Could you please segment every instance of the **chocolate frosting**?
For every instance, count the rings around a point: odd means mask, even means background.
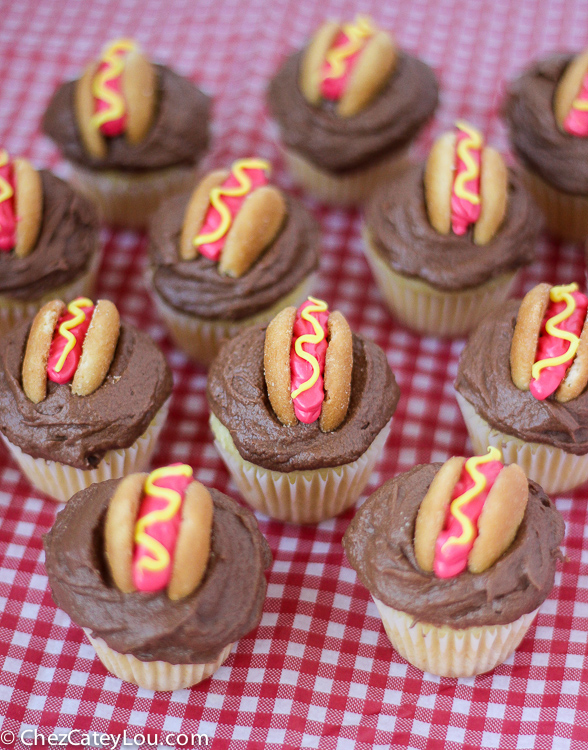
[[[143,661],[163,661],[173,664],[207,663],[216,659],[224,647],[250,632],[259,623],[266,592],[265,570],[271,563],[271,552],[257,525],[254,515],[217,490],[210,489],[214,507],[210,557],[203,581],[196,591],[179,601],[170,601],[165,592],[124,594],[116,588],[110,578],[104,554],[104,527],[106,511],[119,480],[109,480],[89,487],[76,494],[57,516],[54,526],[44,537],[47,573],[54,601],[80,626],[91,630],[93,636],[101,638],[116,652],[133,655]]]
[[[479,285],[495,277],[532,262],[535,256],[535,246],[541,226],[541,214],[514,172],[509,172],[508,202],[505,218],[494,238],[485,245],[476,245],[473,240],[473,232],[471,228],[462,237],[451,232],[446,235],[438,233],[429,222],[426,209],[423,178],[424,168],[422,164],[409,167],[392,180],[380,186],[368,203],[365,217],[368,236],[384,260],[397,272],[405,276],[419,278],[444,291],[457,291]]]
[[[271,112],[279,124],[285,145],[307,158],[314,164],[332,173],[344,173],[369,165],[401,148],[413,140],[417,132],[432,115],[438,103],[438,85],[433,71],[423,62],[404,52],[399,53],[396,67],[384,89],[363,111],[353,117],[345,118],[338,116],[332,102],[324,102],[318,107],[310,104],[299,89],[300,67],[304,50],[289,57],[269,84],[268,101]]]
[[[98,219],[95,209],[89,201],[77,193],[66,183],[48,171],[40,170],[42,184],[43,208],[40,231],[34,248],[28,256],[19,259],[13,252],[0,252],[0,294],[23,301],[32,301],[77,278],[87,271],[94,255],[99,248]]]
[[[224,345],[212,365],[207,382],[207,396],[210,409],[228,430],[242,458],[266,469],[284,472],[331,467],[353,462],[363,454],[393,415],[400,395],[400,391],[382,349],[359,335],[353,334],[353,364],[350,402],[348,412],[340,427],[330,433],[321,433],[318,420],[310,425],[302,423],[289,427],[279,422],[269,402],[264,375],[264,354],[265,328],[252,326]]]
[[[419,507],[441,463],[418,466],[388,481],[377,490],[359,510],[345,533],[343,544],[347,556],[361,581],[375,597],[392,608],[408,613],[418,621],[460,629],[510,623],[539,607],[553,588],[556,560],[562,558],[559,548],[565,529],[563,519],[541,487],[529,479],[529,499],[523,520],[513,543],[495,564],[481,574],[466,572],[445,580],[423,571],[416,561],[413,544],[415,523]]]
[[[201,255],[190,261],[180,260],[178,251],[185,210],[192,193],[185,193],[165,201],[154,216],[150,228],[150,255],[155,289],[167,303],[182,312],[207,319],[240,320],[268,308],[290,292],[318,267],[319,233],[317,223],[305,207],[295,198],[287,197],[287,217],[277,237],[245,274],[239,278],[219,274],[217,263]]]
[[[566,403],[560,403],[552,396],[542,401],[535,399],[529,391],[521,391],[512,383],[510,367],[510,349],[520,300],[510,300],[501,308],[482,321],[468,341],[460,358],[455,386],[458,392],[472,404],[481,417],[498,430],[526,441],[544,443],[554,446],[572,454],[581,455],[588,453],[588,390],[584,391],[580,396]]]
[[[525,165],[538,174],[547,182],[563,192],[584,195],[588,193],[588,138],[577,137],[561,131],[556,124],[553,107],[554,94],[558,83],[571,59],[572,55],[555,55],[536,63],[511,85],[502,111],[508,123],[512,145],[517,155]]]
[[[157,412],[172,392],[172,375],[163,355],[147,335],[127,324],[122,323],[119,339],[113,360],[104,383],[91,395],[82,397],[73,395],[69,384],[62,385],[48,381],[46,399],[38,404],[31,403],[22,388],[22,366],[31,320],[13,328],[2,341],[0,356],[0,429],[10,442],[18,446],[30,456],[55,461],[82,469],[94,469],[108,450],[129,447],[144,433]]]
[[[74,97],[76,81],[66,82],[59,87],[53,96],[43,117],[42,129],[58,146],[66,158],[80,165],[98,170],[144,171],[180,165],[194,165],[207,147],[209,139],[208,125],[211,100],[190,81],[179,76],[165,66],[156,65],[159,89],[156,114],[152,126],[143,141],[136,145],[129,145],[124,135],[106,139],[108,148],[106,159],[97,159],[88,154],[83,145],[76,120]]]

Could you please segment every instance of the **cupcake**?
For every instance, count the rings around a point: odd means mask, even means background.
[[[212,675],[228,657],[234,642],[258,626],[266,593],[265,571],[271,563],[271,553],[252,513],[216,489],[208,489],[193,479],[192,467],[176,463],[146,474],[136,473],[121,479],[97,483],[77,493],[58,516],[51,531],[44,536],[47,575],[54,600],[85,632],[106,669],[119,678],[150,690],[174,690],[189,687]]]
[[[444,677],[467,677],[489,671],[506,660],[518,646],[553,587],[556,561],[564,559],[559,549],[565,530],[563,519],[541,487],[526,477],[520,466],[504,466],[500,451],[492,447],[486,456],[454,457],[443,463],[423,464],[386,482],[364,504],[344,534],[343,545],[349,561],[373,597],[392,645],[406,660],[419,669]]]
[[[379,288],[393,315],[408,327],[422,334],[456,337],[465,335],[496,306],[504,302],[514,280],[517,269],[533,260],[540,226],[540,214],[518,177],[507,168],[501,155],[485,144],[481,133],[466,122],[457,122],[454,129],[440,136],[433,146],[425,165],[412,165],[378,188],[365,210],[364,239],[366,255]]]
[[[575,55],[555,55],[536,63],[511,84],[503,109],[508,126],[513,149],[522,164],[522,173],[526,184],[545,215],[547,227],[552,234],[565,240],[582,241],[588,236],[588,51]]]
[[[491,445],[501,449],[507,462],[519,464],[528,476],[551,493],[565,492],[585,482],[588,477],[588,326],[586,320],[588,297],[578,291],[578,284],[555,286],[540,283],[521,300],[512,300],[484,320],[469,339],[460,358],[455,386],[458,400],[475,450],[479,453]]]
[[[250,327],[225,344],[211,367],[207,384],[207,397],[211,412],[210,422],[217,448],[243,497],[254,508],[274,518],[300,523],[316,523],[339,514],[357,500],[366,484],[385,443],[400,393],[383,351],[376,345],[351,331],[345,317],[338,311],[330,312],[324,301],[310,297],[300,308],[288,307],[278,314],[266,329],[261,326]]]
[[[194,179],[195,168],[207,146],[210,99],[190,81],[181,77],[165,66],[152,64],[133,40],[121,39],[108,44],[99,59],[89,63],[80,79],[61,85],[53,96],[43,119],[43,129],[72,164],[74,184],[99,206],[106,222],[128,227],[143,227],[163,197],[187,188]]]
[[[319,235],[316,222],[301,203],[268,183],[270,163],[262,159],[248,158],[236,161],[229,170],[216,170],[206,175],[192,192],[166,200],[153,218],[150,228],[150,283],[158,310],[165,321],[176,345],[201,364],[208,366],[216,354],[223,339],[231,337],[248,325],[267,322],[286,305],[302,303],[310,290],[318,264]]]
[[[116,307],[106,299],[94,303],[89,298],[78,298],[66,306],[60,299],[46,303],[32,320],[15,327],[3,340],[0,355],[0,432],[11,454],[34,486],[54,499],[63,502],[92,483],[123,476],[147,466],[166,416],[173,377],[163,355],[147,335],[120,320]]]
[[[371,19],[359,15],[353,23],[324,22],[305,49],[290,56],[270,83],[268,98],[269,108],[278,125],[288,165],[295,179],[312,195],[327,202],[346,204],[361,202],[379,181],[403,163],[412,141],[434,112],[438,101],[438,86],[434,73],[426,64],[398,48],[390,34],[378,28]]]
[[[0,338],[17,323],[32,316],[48,300],[58,296],[68,302],[78,296],[93,294],[95,279],[100,260],[98,220],[94,207],[84,198],[76,194],[66,183],[46,170],[36,171],[27,160],[20,158],[11,159],[3,148],[0,152]]]

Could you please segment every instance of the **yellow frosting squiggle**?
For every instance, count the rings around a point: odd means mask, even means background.
[[[252,184],[251,180],[244,170],[249,169],[260,169],[270,173],[270,164],[266,160],[250,158],[237,160],[232,166],[232,172],[239,184],[233,187],[226,187],[220,186],[213,188],[210,192],[210,204],[220,213],[221,221],[217,229],[207,234],[198,234],[194,240],[194,244],[197,248],[202,245],[215,242],[223,237],[228,231],[232,221],[231,213],[225,202],[222,200],[223,196],[232,197],[239,197],[247,194],[251,189]]]
[[[545,329],[547,333],[555,337],[568,341],[570,345],[565,353],[557,357],[548,358],[535,362],[532,367],[532,377],[536,380],[544,368],[551,366],[556,366],[572,360],[576,354],[580,340],[578,336],[571,332],[558,329],[556,326],[571,316],[576,308],[576,303],[571,293],[578,290],[578,283],[574,283],[567,285],[553,286],[550,291],[550,301],[555,302],[566,301],[566,307],[558,314],[548,319],[545,325]]]
[[[125,53],[136,50],[138,45],[132,40],[122,39],[113,42],[105,51],[100,62],[106,63],[106,67],[97,73],[93,80],[92,87],[92,92],[95,98],[105,101],[109,105],[108,109],[97,112],[91,117],[91,124],[98,129],[104,124],[122,117],[126,106],[124,98],[105,84],[116,78],[123,72]]]
[[[8,181],[1,177],[0,178],[0,202],[3,202],[12,198],[14,194],[13,188]],[[9,163],[10,159],[8,153],[4,148],[0,152],[0,167],[5,166]]]
[[[357,15],[354,24],[348,23],[343,26],[343,32],[349,40],[344,44],[336,47],[332,47],[326,55],[326,60],[330,66],[330,71],[325,77],[333,79],[340,78],[346,71],[345,60],[355,53],[362,47],[366,40],[374,34],[374,28],[369,17]]]
[[[327,303],[322,300],[309,296],[308,299],[312,304],[305,307],[300,316],[313,326],[314,333],[305,334],[299,337],[295,343],[295,350],[296,354],[312,366],[313,372],[310,378],[299,386],[296,390],[291,393],[292,400],[305,391],[310,389],[317,381],[320,374],[320,369],[317,358],[303,350],[302,345],[305,343],[317,344],[325,338],[325,334],[323,329],[317,319],[313,317],[313,313],[328,311]]]
[[[467,515],[463,513],[461,509],[482,492],[487,487],[487,479],[484,474],[477,470],[478,466],[495,460],[502,461],[502,454],[498,449],[492,446],[488,450],[488,454],[484,456],[475,456],[468,459],[465,464],[465,468],[474,482],[474,486],[452,501],[450,508],[450,513],[461,524],[462,532],[459,537],[451,537],[443,544],[441,552],[445,552],[446,548],[455,545],[461,546],[470,544],[475,537],[475,527]]]
[[[470,202],[475,205],[479,205],[480,201],[480,196],[472,192],[466,188],[466,184],[471,180],[475,179],[479,176],[480,170],[478,165],[471,154],[471,150],[479,150],[483,144],[483,137],[479,131],[463,121],[458,121],[455,126],[469,137],[460,140],[457,146],[457,156],[463,161],[466,166],[465,170],[457,175],[454,184],[454,191],[457,197]]]
[[[170,563],[170,555],[166,548],[158,541],[145,532],[148,526],[157,522],[165,522],[172,518],[179,512],[182,500],[180,493],[175,490],[154,485],[157,480],[167,476],[178,476],[193,477],[193,469],[187,465],[178,465],[159,468],[150,473],[145,484],[145,495],[164,499],[167,503],[166,507],[150,512],[137,521],[135,529],[134,541],[147,549],[153,557],[143,554],[136,564],[146,570],[157,572],[166,568]]]
[[[77,298],[69,304],[67,308],[68,312],[74,316],[72,319],[65,321],[59,326],[58,333],[68,341],[54,369],[58,374],[62,369],[70,352],[72,351],[76,344],[76,337],[69,331],[84,322],[86,318],[86,313],[80,308],[85,307],[91,307],[95,304],[88,298]]]

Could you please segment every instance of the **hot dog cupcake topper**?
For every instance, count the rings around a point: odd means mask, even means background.
[[[513,542],[524,515],[528,498],[528,481],[522,469],[514,464],[504,468],[501,451],[491,446],[487,455],[468,458],[453,457],[444,464],[435,476],[420,506],[415,524],[414,545],[416,560],[423,570],[434,573],[438,578],[451,578],[460,574],[467,568],[471,574],[481,573],[492,566]]]
[[[105,551],[109,569],[115,584],[123,593],[142,592],[156,592],[166,589],[170,600],[177,600],[187,596],[197,589],[204,576],[210,552],[213,506],[211,495],[203,485],[193,479],[192,467],[182,464],[174,464],[156,470],[148,474],[132,474],[121,481],[109,504],[105,524]]]
[[[588,49],[571,60],[561,78],[555,91],[554,100],[554,113],[557,124],[560,130],[577,137],[588,137]]]
[[[42,185],[40,176],[27,160],[20,158],[12,160],[5,149],[0,149],[0,252],[14,252],[15,256],[22,258],[28,256],[35,244],[40,230],[43,206]]]
[[[75,91],[75,105],[77,122],[84,146],[92,157],[103,159],[107,153],[107,139],[123,135],[131,145],[139,144],[149,131],[155,111],[157,86],[155,69],[134,41],[129,39],[121,39],[112,42],[105,48],[100,59],[89,64],[82,77],[78,80]]]
[[[246,158],[235,161],[230,170],[217,170],[208,174],[195,189],[186,209],[180,242],[180,257],[184,260],[192,260],[199,254],[219,263],[219,273],[238,278],[245,274],[280,231],[286,215],[286,203],[280,191],[267,183],[271,168],[269,162],[255,158]]]
[[[344,421],[349,405],[353,359],[352,333],[346,320],[339,311],[329,312],[326,302],[310,296],[300,308],[289,307],[280,312],[268,326],[265,339],[264,352],[265,378],[270,402],[275,413],[282,424],[292,426],[300,422],[310,424],[319,419],[322,432],[334,431]]]
[[[544,400],[554,393],[557,401],[565,403],[580,395],[588,383],[588,326],[587,321],[588,297],[580,292],[576,283],[553,287],[544,283],[533,288],[524,298],[519,309],[510,352],[511,374],[513,382],[520,390],[529,390],[536,399]]]
[[[383,88],[396,64],[397,54],[394,42],[389,34],[378,29],[368,17],[358,15],[353,23],[342,24],[336,21],[328,21],[323,24],[312,39],[302,60],[300,78],[300,89],[309,103],[317,105],[323,100],[336,102],[336,111],[342,117],[351,117],[364,110]]]
[[[507,168],[501,155],[494,149],[485,145],[482,134],[466,122],[457,121],[454,130],[441,135],[433,145],[427,161],[424,178],[426,206],[431,225],[441,234],[447,234],[451,231],[458,235],[464,235],[472,226],[474,243],[481,245],[489,243],[498,230],[505,216],[507,201],[508,179]]]
[[[54,300],[44,305],[34,318],[28,337],[22,370],[23,391],[33,403],[39,403],[46,398],[48,379],[59,384],[71,383],[72,394],[80,396],[88,396],[100,387],[108,373],[115,351],[119,336],[120,320],[116,306],[108,300],[100,300],[96,305],[89,298],[77,298],[67,306],[60,300]]]

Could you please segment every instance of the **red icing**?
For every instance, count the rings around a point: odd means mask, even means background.
[[[83,342],[90,324],[95,307],[80,307],[87,314],[83,323],[69,330],[76,337],[76,344],[68,355],[62,368],[59,373],[54,370],[67,344],[67,338],[58,333],[60,325],[76,316],[66,310],[60,318],[56,327],[50,349],[47,367],[47,375],[49,380],[61,384],[69,383],[73,378],[81,357]]]
[[[101,124],[99,129],[104,136],[109,137],[114,137],[125,133],[127,118],[126,106],[122,115],[118,118],[110,120]],[[124,100],[122,89],[122,74],[105,81],[103,85],[117,96]],[[95,111],[99,113],[110,110],[113,104],[95,96]],[[97,71],[97,75],[111,66],[108,62],[101,62]],[[127,54],[127,50],[121,50],[117,52],[117,56],[123,56]]]
[[[159,521],[149,525],[145,529],[146,533],[163,545],[170,555],[170,565],[160,571],[154,571],[148,570],[139,565],[139,560],[145,556],[151,557],[151,553],[141,544],[135,544],[133,555],[133,581],[135,588],[139,591],[149,592],[162,590],[168,586],[173,568],[174,553],[181,521],[181,505],[180,510],[170,519],[166,521]],[[170,476],[158,478],[153,484],[157,487],[163,487],[177,491],[182,497],[182,503],[188,486],[193,480],[192,476]],[[156,510],[167,508],[168,502],[161,497],[144,495],[137,520]],[[172,466],[180,465],[176,463]]]
[[[0,202],[0,251],[7,252],[11,251],[16,245],[16,226],[17,218],[15,215],[15,200],[14,195]],[[0,178],[6,181],[15,193],[15,180],[13,163],[9,161],[4,165],[0,167]]]
[[[332,69],[330,63],[326,59],[323,65],[322,78],[320,89],[322,97],[327,100],[338,101],[342,96],[347,86],[352,71],[358,58],[364,48],[362,47],[342,61],[345,68],[343,74],[337,78],[330,77]],[[349,42],[349,38],[342,30],[336,38],[332,49],[336,49],[343,46]]]
[[[257,168],[246,168],[241,171],[248,176],[252,183],[250,191],[241,196],[222,196],[221,200],[225,203],[230,212],[232,221],[240,209],[249,194],[257,188],[268,184],[268,178],[265,170]],[[222,217],[215,207],[210,205],[206,214],[205,220],[198,235],[213,233],[218,228],[222,221]],[[198,249],[201,254],[214,261],[218,261],[226,240],[226,233],[215,242],[201,244]],[[231,188],[238,187],[240,184],[232,171],[228,178],[223,182],[221,187]]]
[[[567,133],[580,137],[584,137],[588,136],[588,110],[580,110],[573,105],[564,120],[563,126]],[[586,75],[583,80],[580,91],[576,99],[584,102],[588,101],[588,75]]]
[[[566,306],[565,301],[549,303],[543,320],[535,358],[535,362],[542,360],[560,356],[566,353],[570,345],[568,341],[552,336],[546,332],[545,325],[548,320],[563,311]],[[535,399],[543,400],[555,392],[565,377],[568,369],[574,360],[559,365],[546,367],[541,371],[538,379],[531,379],[530,390]],[[578,291],[571,294],[576,303],[576,307],[571,316],[557,325],[558,329],[570,332],[579,337],[583,327],[588,309],[588,297]]]
[[[308,424],[312,423],[319,418],[324,398],[323,376],[328,343],[327,338],[328,331],[327,326],[329,311],[313,313],[313,317],[318,321],[326,335],[318,344],[302,343],[303,350],[317,359],[320,370],[319,378],[310,389],[304,391],[293,400],[295,414],[299,421]],[[305,334],[315,334],[313,325],[301,318],[302,311],[313,303],[307,300],[297,311],[294,325],[290,358],[291,368],[291,391],[293,392],[313,375],[313,369],[311,364],[300,358],[295,351],[296,339]]]
[[[486,488],[483,490],[466,505],[461,508],[461,512],[471,520],[476,530],[470,543],[462,544],[450,544],[443,550],[443,546],[451,537],[458,538],[462,532],[461,525],[448,509],[445,525],[436,542],[434,565],[434,571],[438,578],[448,578],[456,576],[466,569],[468,557],[477,536],[477,522],[482,511],[486,499],[503,465],[500,461],[489,461],[491,462],[477,465],[477,470],[485,476],[487,480]],[[452,496],[452,501],[459,497],[474,486],[474,482],[464,465],[461,476],[454,489]]]
[[[468,227],[479,219],[481,208],[479,203],[476,205],[468,200],[457,196],[454,188],[451,197],[451,220],[453,232],[460,236],[466,233]],[[469,152],[477,165],[477,176],[472,179],[465,182],[464,187],[469,191],[479,196],[480,191],[480,177],[481,151],[470,147]],[[457,147],[461,141],[470,137],[467,133],[458,128],[456,131],[456,154],[455,177],[467,169],[465,162],[458,156]]]

